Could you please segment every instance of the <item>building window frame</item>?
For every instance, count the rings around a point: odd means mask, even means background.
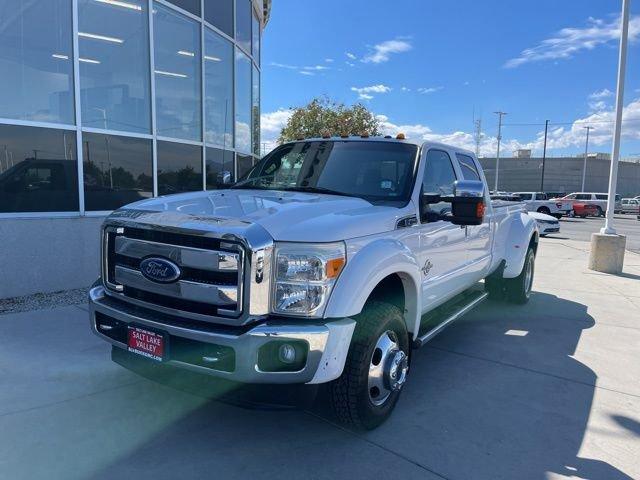
[[[85,207],[83,133],[91,133],[152,140],[153,196],[158,197],[157,141],[165,141],[201,147],[202,169],[202,189],[206,191],[207,148],[221,149],[221,146],[207,142],[205,138],[205,63],[204,55],[205,29],[212,31],[231,43],[234,50],[232,65],[232,101],[235,106],[237,94],[236,85],[235,48],[249,58],[252,69],[251,82],[253,88],[253,67],[262,79],[262,71],[260,59],[253,58],[253,48],[250,52],[241,47],[235,38],[227,34],[204,19],[204,6],[205,0],[201,0],[201,15],[197,16],[165,0],[147,0],[149,46],[147,64],[149,69],[151,120],[151,133],[141,133],[82,126],[82,109],[80,83],[78,0],[71,0],[72,26],[73,82],[75,124],[71,124],[0,118],[0,125],[7,125],[48,128],[76,132],[76,154],[78,185],[78,211],[50,212],[12,212],[0,213],[0,219],[31,218],[61,218],[100,217],[108,215],[112,211],[87,211]],[[153,14],[154,2],[199,23],[200,28],[201,98],[200,116],[202,141],[195,141],[157,135],[155,75],[153,73],[155,69],[154,28]],[[238,155],[253,157],[253,166],[262,157],[252,152],[244,152],[236,150],[236,126],[234,120],[231,125],[234,145],[223,149],[232,155],[234,180],[238,178]],[[251,5],[258,15],[260,23],[260,53],[262,50],[263,17],[260,10]],[[234,0],[233,31],[236,32],[236,0]],[[252,96],[252,88],[248,95]]]

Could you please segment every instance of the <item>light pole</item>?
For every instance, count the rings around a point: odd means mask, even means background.
[[[544,143],[543,150],[542,167],[541,178],[540,191],[544,193],[544,179],[545,169],[546,157],[547,141],[547,137],[549,120],[546,120],[545,123]]]
[[[622,0],[621,33],[617,82],[616,105],[616,110],[609,183],[607,209],[605,222],[605,226],[600,230],[602,234],[616,235],[616,231],[613,224],[615,205],[615,197],[617,186],[617,179],[622,121],[623,107],[624,89],[626,66],[626,58],[628,38],[629,16],[629,8],[630,0]]]
[[[585,192],[586,175],[587,163],[588,153],[589,137],[590,129],[594,128],[591,126],[585,126],[587,127],[582,127],[587,130],[586,136],[585,151],[584,156],[583,171],[581,188],[581,192]]]
[[[591,237],[591,247],[588,268],[600,272],[616,274],[622,273],[624,261],[626,242],[626,235],[617,235],[613,225],[619,156],[622,121],[624,89],[624,81],[626,66],[626,56],[627,50],[630,0],[622,0],[621,28],[616,100],[616,114],[615,119],[610,173],[606,217],[604,226],[599,233],[593,233]]]
[[[507,114],[506,112],[498,111],[493,113],[498,114],[499,120],[498,125],[497,146],[496,161],[495,178],[495,182],[494,191],[498,191],[499,168],[500,152],[501,135],[502,121],[502,117]]]

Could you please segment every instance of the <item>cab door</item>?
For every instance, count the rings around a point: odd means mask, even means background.
[[[470,283],[474,283],[485,277],[490,266],[491,262],[491,219],[486,214],[481,225],[466,227],[466,257],[467,269],[465,275]],[[456,159],[460,170],[460,174],[464,180],[468,180],[483,181],[487,185],[481,175],[477,162],[472,156],[465,154],[456,152]]]
[[[465,269],[465,258],[466,238],[465,229],[441,218],[451,211],[451,203],[442,202],[429,205],[427,215],[423,215],[418,226],[420,233],[420,240],[417,255],[421,270],[423,300],[422,305],[423,313],[444,302],[464,290],[464,282],[460,279]],[[457,176],[451,156],[448,152],[442,149],[429,149],[424,156],[423,161],[424,165],[421,192],[443,195],[451,195]]]

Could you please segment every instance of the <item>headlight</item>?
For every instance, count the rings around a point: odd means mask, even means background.
[[[321,244],[277,243],[276,249],[274,297],[273,312],[281,314],[290,314],[306,316],[320,316],[335,283],[346,261],[345,247],[343,243]]]

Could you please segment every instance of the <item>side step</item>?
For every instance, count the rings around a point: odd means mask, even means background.
[[[465,314],[483,301],[488,297],[488,292],[480,291],[476,290],[466,295],[461,299],[455,302],[449,307],[444,306],[437,309],[444,319],[439,322],[432,328],[421,334],[413,343],[413,348],[419,348],[421,347],[440,333],[453,322]]]

